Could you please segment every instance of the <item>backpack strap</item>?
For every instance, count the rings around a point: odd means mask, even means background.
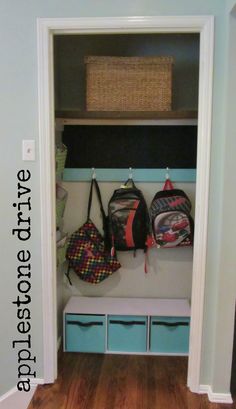
[[[92,203],[93,195],[93,186],[95,186],[96,193],[100,208],[100,213],[101,211],[103,225],[104,237],[105,246],[108,248],[110,248],[109,238],[108,229],[108,219],[106,215],[103,207],[100,189],[97,181],[94,177],[91,181],[90,191],[89,196],[88,204],[87,217],[87,221],[90,220],[91,207]]]
[[[87,216],[87,220],[91,219],[90,218],[91,209],[93,194],[93,186],[95,186],[97,197],[99,202],[100,210],[102,215],[103,221],[106,217],[105,212],[103,207],[101,195],[99,187],[96,179],[92,179],[90,189],[88,205]]]
[[[65,274],[68,280],[70,285],[72,286],[72,282],[71,281],[69,273],[70,275],[70,263],[68,263],[67,272],[66,270]]]
[[[170,179],[168,178],[167,178],[163,187],[163,190],[170,190],[174,189],[174,187]]]
[[[137,189],[136,188],[135,184],[132,178],[128,178],[124,184],[120,186],[123,188],[133,188]]]

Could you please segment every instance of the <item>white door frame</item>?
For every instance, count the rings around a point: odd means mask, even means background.
[[[200,33],[199,98],[198,115],[197,181],[196,186],[195,234],[193,261],[193,272],[191,306],[190,351],[188,369],[188,385],[191,391],[199,393],[201,360],[205,278],[207,235],[208,206],[210,156],[213,65],[214,21],[213,16],[166,16],[150,17],[136,16],[138,17],[86,18],[68,18],[38,19],[38,69],[39,115],[40,175],[41,199],[41,235],[42,249],[43,313],[44,379],[46,383],[54,382],[57,375],[57,339],[56,316],[56,256],[55,195],[54,142],[54,90],[53,67],[53,34],[130,33]]]

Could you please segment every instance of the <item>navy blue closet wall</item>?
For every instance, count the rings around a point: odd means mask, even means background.
[[[98,168],[144,168],[148,169],[163,168],[169,167],[173,169],[176,168],[196,169],[197,132],[197,126],[104,126],[69,125],[64,127],[62,142],[68,147],[68,153],[66,163],[66,168],[89,168],[93,167]]]

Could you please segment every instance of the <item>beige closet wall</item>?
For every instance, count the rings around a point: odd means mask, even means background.
[[[74,294],[108,296],[131,297],[164,297],[168,298],[172,297],[177,298],[191,297],[192,270],[192,248],[166,249],[158,249],[154,248],[148,252],[148,274],[144,274],[144,254],[142,250],[136,251],[136,257],[133,256],[133,252],[119,252],[118,256],[122,265],[121,269],[103,282],[98,285],[92,285],[84,282],[76,277],[72,272],[71,276],[73,284],[73,288],[67,287],[67,279],[65,282],[65,290]],[[71,233],[77,229],[86,220],[87,212],[87,203],[89,191],[89,183],[83,182],[64,182],[63,186],[68,192],[68,201],[66,207],[64,218],[64,231]],[[147,201],[148,206],[150,206],[151,201],[157,191],[162,189],[163,184],[159,183],[135,183],[141,189]],[[99,184],[105,209],[114,190],[121,185],[116,182],[100,182]],[[184,189],[191,199],[193,206],[193,213],[194,215],[195,195],[195,184],[185,183],[176,183],[175,187]],[[101,219],[99,213],[99,209],[96,203],[96,196],[94,202],[91,215],[92,219],[102,232]]]

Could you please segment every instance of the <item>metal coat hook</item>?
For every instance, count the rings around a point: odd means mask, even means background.
[[[130,166],[129,171],[129,179],[133,179],[133,176],[132,169]]]
[[[92,168],[92,179],[96,179],[96,177],[95,168]]]
[[[169,167],[167,167],[166,170],[166,176],[165,174],[166,180],[170,179],[169,172]]]

